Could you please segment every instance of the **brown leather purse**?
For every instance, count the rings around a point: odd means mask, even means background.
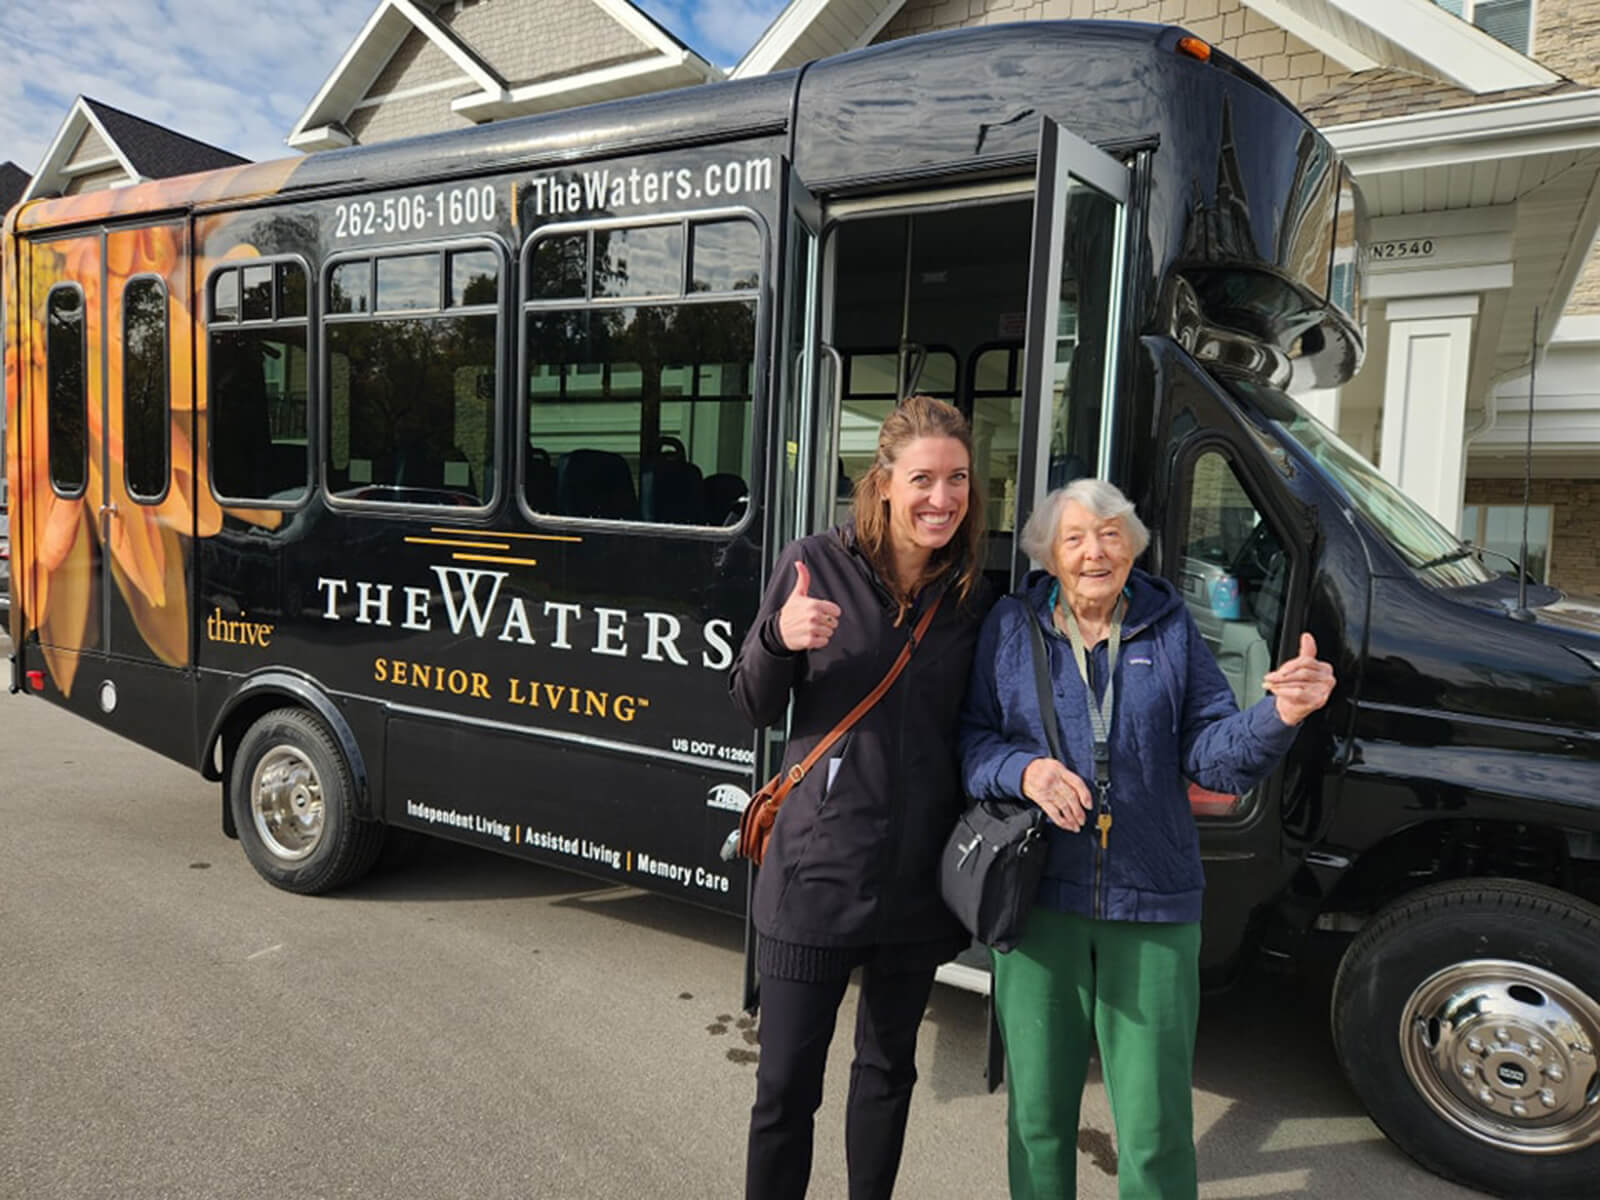
[[[751,799],[741,816],[736,853],[759,866],[763,860],[777,814],[789,791],[802,780],[833,744],[879,701],[906,666],[913,651],[922,639],[943,599],[942,591],[924,613],[886,675],[873,690],[835,725],[802,760],[769,780]]]

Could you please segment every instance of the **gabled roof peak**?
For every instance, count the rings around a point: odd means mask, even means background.
[[[243,164],[250,160],[82,94],[75,99],[33,177],[23,192],[22,200],[62,193],[75,176],[107,169],[122,171],[126,184]],[[90,163],[73,162],[80,145],[91,132],[104,142],[108,154]]]

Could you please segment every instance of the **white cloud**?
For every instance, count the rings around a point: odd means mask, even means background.
[[[731,66],[747,52],[785,5],[781,0],[693,0],[690,12],[692,24],[702,41],[701,50],[720,66]]]
[[[77,94],[84,94],[187,135],[256,160],[288,155],[282,138],[372,13],[377,0],[279,0],[265,5],[244,0],[55,0],[45,9],[7,2],[0,8],[0,152],[0,160],[11,159],[31,172],[38,165]]]
[[[374,11],[379,0],[54,0],[46,7],[0,0],[0,161],[13,160],[29,172],[37,168],[76,96],[82,94],[190,136],[258,161],[288,155],[283,139]],[[641,0],[652,17],[719,66],[732,66],[783,6],[782,0]]]

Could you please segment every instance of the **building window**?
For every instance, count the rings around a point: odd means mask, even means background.
[[[743,218],[704,222],[675,221],[557,233],[530,243],[525,255],[523,377],[526,382],[526,442],[523,455],[523,496],[532,513],[696,526],[733,526],[746,512],[751,463],[758,289],[763,245],[758,227]]]
[[[88,467],[86,361],[84,302],[82,291],[75,285],[53,287],[46,299],[47,445],[51,483],[57,493],[71,498],[82,494],[86,486]]]
[[[266,262],[226,267],[212,274],[208,284],[210,470],[213,490],[221,498],[268,505],[297,503],[309,492],[308,288],[305,268],[297,261]]]
[[[1459,535],[1474,546],[1489,552],[1486,564],[1493,572],[1514,571],[1514,564],[1520,560],[1523,524],[1522,505],[1487,505],[1469,504],[1463,506]],[[1528,511],[1527,531],[1528,543],[1527,571],[1532,581],[1548,582],[1553,515],[1553,505],[1530,505]]]
[[[491,501],[494,491],[502,265],[498,250],[474,244],[341,260],[330,268],[324,339],[327,351],[327,485],[330,496],[358,502],[482,508]]]
[[[167,327],[168,309],[166,287],[159,278],[144,276],[129,281],[123,291],[122,394],[123,414],[122,421],[125,488],[136,501],[154,504],[166,495],[170,461]]]
[[[1522,54],[1528,54],[1531,43],[1533,8],[1532,0],[1434,0],[1445,10],[1473,24],[1491,36]]]

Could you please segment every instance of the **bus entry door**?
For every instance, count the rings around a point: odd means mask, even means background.
[[[105,321],[106,369],[99,422],[106,433],[100,448],[101,527],[107,554],[103,587],[107,651],[114,656],[181,668],[190,662],[191,614],[188,561],[195,529],[192,440],[191,329],[186,300],[188,261],[185,224],[173,223],[110,231],[106,236]]]
[[[1124,164],[1046,118],[1042,122],[1027,308],[1017,514],[1018,530],[1045,493],[1082,476],[1105,476],[1110,469],[1127,222],[1130,171]],[[1013,557],[1012,584],[1018,582],[1029,566],[1018,545]]]

